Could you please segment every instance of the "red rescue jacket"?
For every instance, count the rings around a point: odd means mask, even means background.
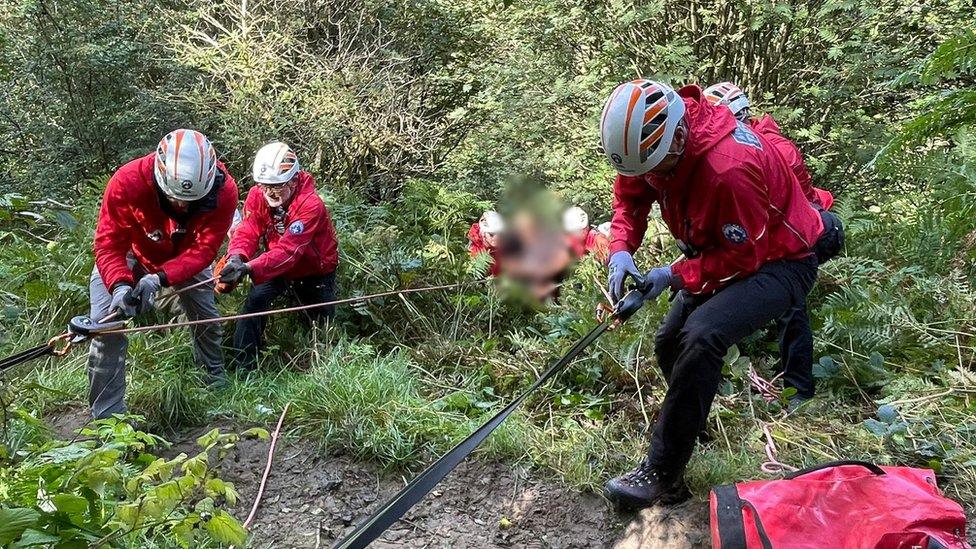
[[[337,235],[328,209],[316,192],[314,179],[308,172],[300,171],[297,175],[298,181],[286,210],[277,219],[258,186],[251,187],[244,205],[243,220],[235,231],[228,248],[228,255],[239,255],[249,262],[252,278],[257,285],[280,276],[290,280],[333,272],[338,264],[338,246]],[[254,257],[263,239],[266,252]]]
[[[213,262],[231,224],[238,197],[236,182],[219,161],[218,168],[223,175],[222,185],[210,195],[194,203],[189,214],[182,219],[167,214],[168,205],[154,181],[153,170],[155,152],[131,161],[117,170],[107,183],[98,219],[94,240],[94,251],[96,266],[106,287],[111,291],[118,284],[133,284],[136,278],[127,263],[127,256],[131,252],[140,266],[148,273],[161,273],[164,285],[176,285],[191,279]]]
[[[797,178],[806,197],[812,204],[825,210],[829,210],[832,206],[834,200],[832,194],[827,190],[814,187],[812,183],[812,179],[803,159],[802,154],[794,142],[782,135],[781,129],[772,117],[767,114],[760,118],[752,118],[750,122],[752,129],[766,137],[776,148],[793,171]]]
[[[677,92],[684,98],[690,135],[683,157],[673,172],[666,175],[618,176],[614,183],[614,215],[612,220],[610,254],[623,250],[633,253],[639,247],[647,227],[647,217],[654,201],[659,202],[663,218],[687,257],[671,266],[677,285],[695,293],[713,292],[732,280],[749,276],[770,260],[806,258],[823,229],[822,219],[806,199],[795,176],[768,140],[737,121],[726,107],[712,106],[704,99],[699,86],[686,86]]]
[[[489,253],[492,258],[492,263],[489,272],[489,276],[497,276],[500,272],[500,250],[496,247],[490,247],[484,242],[482,237],[479,223],[475,222],[471,227],[467,235],[469,242],[469,251],[471,258],[481,253]]]
[[[574,256],[578,259],[582,258],[587,254],[594,254],[599,261],[605,262],[607,258],[609,246],[609,239],[598,231],[591,227],[589,227],[584,237],[581,238],[575,235],[568,237],[569,245]]]

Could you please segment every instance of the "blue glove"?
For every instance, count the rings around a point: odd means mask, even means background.
[[[162,284],[159,275],[155,274],[149,274],[141,278],[137,283],[132,293],[132,297],[139,301],[138,313],[142,313],[152,309],[155,305],[156,294],[162,288]]]
[[[634,262],[632,254],[625,251],[618,251],[611,256],[609,262],[609,292],[614,305],[620,300],[625,292],[625,282],[628,275],[641,285],[641,275]]]
[[[111,312],[118,311],[122,317],[127,318],[134,317],[138,312],[138,301],[131,296],[133,290],[131,286],[122,284],[117,286],[112,293],[112,298],[109,310]]]
[[[643,296],[645,300],[651,300],[656,298],[668,288],[670,287],[672,280],[672,275],[671,266],[669,266],[655,268],[648,272],[644,277]]]

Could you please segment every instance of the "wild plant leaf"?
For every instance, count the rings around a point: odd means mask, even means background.
[[[206,530],[210,533],[213,539],[221,543],[243,546],[246,542],[247,538],[247,532],[235,518],[222,510],[217,510],[205,525]]]
[[[202,448],[206,448],[210,446],[215,443],[218,439],[220,435],[220,429],[214,428],[205,434],[196,439],[196,444]]]
[[[61,464],[62,463],[77,461],[91,454],[93,445],[89,442],[77,442],[61,447],[48,450],[37,457],[37,461],[41,463]]]
[[[208,463],[208,455],[204,452],[203,452],[189,459],[184,462],[181,467],[185,474],[193,476],[201,480],[205,475]]]
[[[85,513],[88,508],[88,501],[83,497],[68,493],[60,493],[55,495],[51,498],[54,505],[58,511],[71,515],[79,515]]]
[[[25,530],[35,524],[40,515],[37,511],[25,508],[0,508],[0,546],[9,544],[23,534]]]
[[[173,526],[171,532],[181,547],[188,549],[194,542],[198,530],[196,527],[200,520],[198,515],[191,514]]]
[[[879,408],[877,413],[880,420],[887,424],[892,424],[898,417],[898,412],[893,406],[889,405],[884,405]]]
[[[55,221],[59,226],[68,231],[73,231],[77,229],[79,225],[78,220],[73,215],[66,211],[62,210],[54,210],[54,217]]]
[[[51,534],[32,528],[27,528],[23,533],[19,540],[11,545],[10,548],[33,547],[42,546],[51,547],[55,544],[62,541],[63,537]]]
[[[863,423],[870,432],[876,436],[881,437],[885,436],[888,431],[888,426],[881,422],[874,419],[866,419]]]
[[[240,433],[241,438],[255,438],[259,440],[265,441],[270,439],[270,434],[266,429],[258,427],[254,427],[246,430]]]

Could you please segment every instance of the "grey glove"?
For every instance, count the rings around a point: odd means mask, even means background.
[[[218,274],[220,283],[235,286],[240,282],[243,277],[251,273],[250,266],[242,260],[241,256],[235,255],[229,258],[225,265]]]
[[[131,318],[138,314],[138,309],[139,301],[132,297],[132,287],[128,285],[119,285],[112,291],[112,300],[109,309],[110,312],[118,311],[121,316],[125,318]]]
[[[143,313],[154,308],[156,296],[157,292],[162,288],[162,284],[159,275],[155,274],[149,274],[141,278],[137,283],[132,293],[132,297],[139,301],[138,313]]]
[[[618,251],[611,256],[609,262],[609,292],[614,305],[622,298],[625,291],[625,284],[627,276],[631,277],[637,282],[639,286],[642,285],[642,276],[635,264],[631,253],[624,251]]]

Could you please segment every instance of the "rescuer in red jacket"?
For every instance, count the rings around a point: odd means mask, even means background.
[[[167,134],[154,152],[124,164],[109,180],[103,197],[94,239],[95,268],[90,279],[90,317],[97,322],[114,311],[125,317],[133,317],[152,309],[158,292],[164,287],[180,288],[214,278],[210,267],[231,224],[237,201],[238,191],[234,180],[220,162],[210,141],[198,131],[182,129]],[[89,355],[90,406],[95,419],[125,412],[125,369],[127,342],[125,335],[106,335],[92,339]],[[192,327],[195,359],[207,370],[209,383],[223,384],[223,359],[220,347],[222,334],[220,324],[206,324]],[[180,305],[190,320],[218,317],[211,284],[178,294]]]
[[[745,93],[737,86],[729,82],[724,82],[707,87],[703,92],[707,100],[714,105],[726,106],[739,121],[749,124],[753,130],[764,135],[774,146],[794,172],[807,199],[819,209],[830,210],[833,203],[833,196],[829,191],[814,187],[812,183],[812,178],[803,159],[802,154],[796,144],[784,136],[774,119],[768,114],[758,118],[751,117],[750,103]]]
[[[669,288],[680,291],[656,335],[655,352],[669,385],[645,460],[633,471],[607,482],[607,496],[625,507],[642,507],[687,497],[682,476],[718,388],[725,354],[732,345],[804,301],[817,275],[817,261],[811,250],[822,229],[822,220],[806,199],[795,176],[767,139],[735,119],[728,109],[710,104],[696,85],[676,91],[664,84],[643,79],[618,85],[604,107],[600,125],[602,148],[619,175],[614,182],[614,213],[611,230],[609,291],[614,300],[621,298],[628,275],[641,283],[646,299],[653,299]],[[642,276],[632,258],[643,238],[653,202],[659,202],[663,218],[685,255],[679,262],[654,268]]]
[[[813,186],[812,179],[797,145],[783,135],[779,127],[771,116],[765,115],[760,118],[751,117],[748,97],[741,89],[728,81],[707,87],[703,92],[707,100],[715,105],[726,106],[739,121],[750,124],[752,129],[769,140],[791,168],[801,186],[807,199],[820,213],[824,228],[814,248],[821,265],[839,253],[843,245],[843,226],[839,217],[830,210],[834,199],[830,192]],[[813,358],[813,338],[805,301],[801,305],[791,308],[777,323],[780,335],[780,347],[784,386],[796,389],[797,393],[791,400],[791,406],[796,406],[815,395],[815,383],[812,372]]]
[[[589,215],[580,207],[575,206],[566,210],[563,214],[563,226],[571,252],[574,258],[581,259],[588,254],[593,254],[596,259],[602,263],[606,262],[609,249],[609,238],[589,225]]]
[[[500,237],[505,228],[503,219],[497,212],[490,210],[484,212],[478,222],[472,224],[467,235],[469,242],[469,253],[472,258],[483,253],[491,254],[491,265],[489,271],[489,276],[497,276],[501,273],[500,248]]]
[[[244,276],[250,276],[254,283],[248,294],[242,314],[269,310],[274,300],[290,289],[302,305],[335,301],[335,271],[338,264],[338,240],[329,210],[316,192],[314,179],[309,173],[301,170],[296,154],[285,143],[273,142],[262,147],[257,153],[253,167],[253,178],[256,184],[249,191],[244,205],[243,220],[234,233],[229,245],[226,261],[222,261],[218,289],[221,293],[231,291]],[[235,366],[247,370],[254,369],[266,324],[266,316],[238,320],[234,336]],[[313,320],[333,317],[333,305],[306,310],[306,318]],[[256,253],[263,242],[265,253]]]

